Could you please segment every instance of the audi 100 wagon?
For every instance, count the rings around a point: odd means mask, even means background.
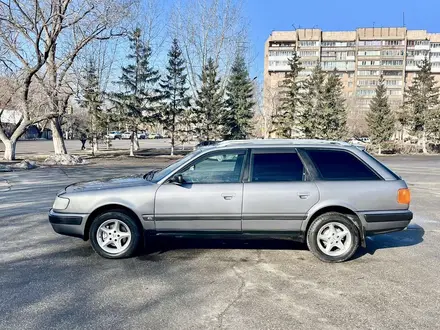
[[[49,214],[50,223],[57,233],[78,237],[91,241],[92,249],[105,258],[122,258],[134,255],[143,244],[148,244],[150,235],[233,237],[264,237],[287,238],[307,244],[311,252],[323,262],[340,262],[349,259],[359,247],[366,245],[366,236],[403,230],[407,227],[414,215],[409,211],[410,193],[404,180],[366,152],[347,143],[315,140],[245,140],[221,142],[212,146],[203,147],[161,170],[151,171],[143,176],[111,179],[72,184],[59,193]]]

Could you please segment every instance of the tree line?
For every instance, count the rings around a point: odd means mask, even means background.
[[[89,120],[88,130],[92,136],[92,141],[96,141],[98,136],[103,136],[109,126],[115,123],[123,123],[131,131],[130,156],[138,149],[137,132],[143,127],[153,127],[158,123],[171,138],[171,154],[173,156],[176,142],[186,142],[195,135],[199,140],[244,139],[248,137],[252,129],[253,87],[243,54],[237,51],[225,88],[222,87],[216,64],[212,58],[208,58],[199,75],[200,82],[194,98],[189,91],[185,61],[177,39],[173,39],[169,52],[165,73],[161,76],[158,69],[153,67],[151,59],[151,47],[142,40],[142,31],[137,29],[129,34],[130,47],[127,57],[127,64],[121,68],[121,74],[115,83],[119,87],[117,92],[106,93],[100,90],[96,68],[91,61],[86,71],[82,93],[82,104],[87,108]],[[106,101],[112,105],[105,108]]]
[[[166,7],[161,0],[136,1],[100,0],[73,0],[15,1],[0,2],[0,139],[5,146],[4,159],[15,159],[16,142],[31,127],[51,128],[55,154],[67,154],[63,133],[66,126],[76,127],[85,118],[95,152],[100,134],[117,122],[123,122],[132,132],[145,125],[161,126],[172,138],[172,148],[177,140],[197,134],[200,139],[241,138],[249,135],[253,90],[245,61],[246,54],[240,50],[246,39],[246,28],[240,0],[205,0],[202,6],[198,0],[176,1]],[[155,67],[163,42],[173,40],[166,68]],[[2,122],[10,110],[16,111],[18,120],[11,122]],[[121,73],[115,78],[114,57],[122,61]],[[78,106],[86,111],[72,117]],[[124,61],[120,57],[123,52],[130,54]],[[130,149],[135,149],[137,144],[133,141]],[[127,39],[131,49],[125,49]],[[231,112],[232,107],[240,110]]]
[[[313,139],[324,139],[341,140],[347,138],[346,120],[347,122],[347,111],[345,105],[345,99],[343,95],[343,84],[336,70],[328,74],[323,71],[319,63],[315,67],[310,75],[304,80],[299,79],[301,72],[305,69],[301,66],[299,57],[295,52],[288,62],[290,68],[281,84],[282,89],[282,93],[280,105],[272,117],[273,132],[277,137],[290,138],[297,137]]]

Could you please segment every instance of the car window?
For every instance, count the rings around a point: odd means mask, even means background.
[[[222,153],[204,157],[200,160],[193,164],[187,169],[184,172],[180,173],[185,183],[239,183],[245,154],[244,152],[230,153]]]
[[[322,179],[327,180],[345,181],[352,180],[378,180],[380,179],[371,169],[355,156],[348,152],[340,150],[313,150],[309,149],[307,152],[318,171]]]
[[[191,159],[195,157],[203,151],[201,150],[197,150],[191,153],[190,153],[181,159],[173,163],[161,170],[155,173],[151,181],[155,183],[159,182],[161,180],[183,165]]]
[[[254,154],[252,157],[252,171],[251,180],[254,182],[271,182],[294,181],[302,181],[304,177],[304,167],[297,153],[269,153],[265,154]]]

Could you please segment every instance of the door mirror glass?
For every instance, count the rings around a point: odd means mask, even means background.
[[[170,181],[170,183],[181,184],[185,183],[184,182],[183,178],[181,174],[176,174],[178,175],[173,176]]]

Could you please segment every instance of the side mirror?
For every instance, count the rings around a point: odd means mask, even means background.
[[[176,174],[178,175],[173,176],[170,181],[170,183],[172,183],[179,184],[179,185],[184,183],[183,176],[180,174]]]

